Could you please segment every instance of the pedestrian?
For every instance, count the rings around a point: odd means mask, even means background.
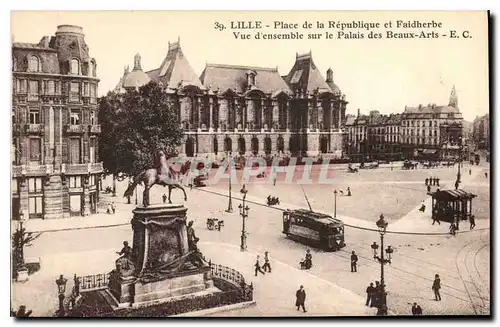
[[[115,214],[116,210],[116,208],[114,202],[111,203],[112,213]]]
[[[469,169],[469,175],[471,175],[471,169]]]
[[[440,282],[440,278],[438,274],[436,274],[435,277],[435,279],[432,286],[432,290],[434,291],[435,299],[437,301],[441,301],[440,291],[439,293],[439,291],[441,287]]]
[[[351,196],[351,191],[349,186],[347,189],[347,196]]]
[[[165,205],[167,198],[166,194],[163,194],[162,197],[163,202]]]
[[[414,302],[412,308],[411,311],[412,309],[412,314],[415,315],[422,315],[422,310],[420,306],[415,302],[415,304]]]
[[[296,302],[295,304],[298,312],[300,309],[301,306],[302,308],[304,313],[307,312],[305,308],[305,304],[306,294],[304,289],[302,285],[301,285],[299,289],[296,293]]]
[[[262,269],[265,271],[263,272],[267,272],[271,273],[271,268],[268,255],[268,251],[265,251],[264,256],[265,254],[264,258],[265,262],[263,266],[262,265]]]
[[[107,214],[111,214],[112,212],[112,210],[111,203],[108,203],[107,210]]]
[[[254,266],[255,266],[255,276],[259,275],[258,274],[258,272],[263,273],[261,274],[265,275],[265,273],[266,272],[262,271],[259,260],[259,255],[257,255],[256,262]]]
[[[434,214],[433,212],[432,219],[433,220],[432,225],[434,225],[436,221],[440,226],[439,212],[435,212]]]
[[[309,249],[308,251],[307,249],[305,259],[305,267],[306,269],[310,269],[312,266],[312,256]]]
[[[373,298],[375,291],[375,286],[374,288],[372,281],[369,286],[368,286],[366,290],[367,296],[366,302],[365,305],[368,306],[373,306]]]
[[[429,184],[427,187],[427,192],[430,193],[431,191],[431,187]]]
[[[455,223],[451,223],[449,229],[449,233],[455,236],[456,234],[456,227]]]
[[[472,214],[469,218],[470,226],[470,230],[474,229],[475,225],[475,216],[473,215]]]
[[[426,178],[425,181],[425,185],[427,186],[429,182],[429,178]]]
[[[375,281],[375,286],[373,291],[371,304],[370,307],[378,307],[380,303],[381,286],[379,281]]]
[[[439,188],[440,184],[439,183],[440,179],[438,178],[436,178],[436,186],[438,186]]]
[[[458,178],[455,183],[455,190],[458,190],[459,184]]]
[[[489,173],[485,172],[485,178],[488,178],[488,174]]]
[[[351,258],[351,272],[357,272],[357,264],[358,258],[356,254],[355,255],[355,251],[352,251]]]

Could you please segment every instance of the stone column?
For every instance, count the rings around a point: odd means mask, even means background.
[[[334,105],[334,101],[332,99],[330,102],[331,117],[330,118],[330,129],[336,128],[335,127],[335,122],[334,118],[335,116],[335,111],[336,109]]]
[[[253,137],[252,135],[246,135],[244,136],[245,142],[245,155],[252,155],[252,146],[251,141]]]
[[[213,121],[212,123],[213,115],[213,99],[211,98],[209,98],[209,128],[213,128]]]
[[[269,127],[272,128],[276,128],[276,126],[279,126],[280,116],[279,108],[279,104],[277,100],[275,99],[273,100],[272,101],[272,126]]]
[[[90,201],[89,184],[88,177],[85,177],[85,182],[83,186],[83,210],[83,215],[86,216],[90,215]]]
[[[339,103],[338,110],[337,108],[338,112],[338,122],[337,126],[340,130],[342,123],[342,117],[341,113],[342,111],[341,106],[342,108],[342,103]]]
[[[317,112],[318,128],[321,130],[325,129],[324,128],[323,124],[324,118],[323,120],[324,116],[322,105],[322,104],[321,100],[317,100],[316,104]]]
[[[29,219],[29,205],[28,182],[26,177],[23,182],[20,178],[17,179],[21,182],[18,183],[19,195],[20,207],[20,211],[22,211],[25,219]]]
[[[261,123],[259,127],[261,129],[263,129],[266,123],[267,123],[266,118],[266,106],[265,101],[263,98],[261,101],[261,113],[260,111],[261,116],[260,121],[261,119]],[[267,127],[270,128],[270,126]]]
[[[284,111],[286,124],[285,129],[288,131],[290,128],[290,106],[289,108],[290,103],[287,99],[285,102],[285,109]],[[289,146],[285,146],[286,149]]]
[[[246,99],[246,116],[245,128],[253,129],[254,128],[255,120],[255,112],[254,103],[252,99]],[[247,126],[248,124],[248,128]]]
[[[195,101],[196,101],[196,108],[198,117],[197,118],[197,128],[200,129],[201,129],[202,120],[201,116],[201,112],[202,104],[201,97],[197,97]]]

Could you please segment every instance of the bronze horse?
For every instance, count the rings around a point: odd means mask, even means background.
[[[163,165],[161,170],[155,168],[151,168],[141,172],[134,179],[133,183],[129,185],[123,196],[125,197],[132,196],[136,186],[140,183],[144,185],[143,200],[143,206],[150,206],[149,197],[149,191],[152,186],[158,184],[156,185],[168,186],[169,191],[168,194],[168,200],[171,205],[171,193],[172,189],[177,188],[183,191],[185,201],[187,200],[187,196],[182,184],[182,178],[189,170],[190,166],[190,162],[186,161],[181,167],[180,171],[175,171],[171,166]],[[167,176],[163,175],[167,173]]]

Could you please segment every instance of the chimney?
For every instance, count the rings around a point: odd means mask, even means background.
[[[360,115],[360,110],[358,107],[357,112],[357,117],[361,116]]]
[[[422,109],[422,104],[419,104],[418,109]]]

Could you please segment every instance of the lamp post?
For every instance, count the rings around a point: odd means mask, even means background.
[[[334,192],[334,218],[336,218],[336,210],[337,194],[338,194],[337,190],[334,190],[333,194]]]
[[[380,258],[377,254],[378,245],[375,241],[371,246],[374,254],[374,258],[381,263],[380,297],[378,307],[377,315],[387,315],[387,294],[385,289],[384,272],[384,265],[391,262],[391,257],[393,250],[389,245],[385,251],[387,254],[387,260],[384,256],[384,235],[385,235],[388,223],[385,220],[383,214],[381,214],[378,221],[376,223],[381,239],[380,254]]]
[[[462,152],[462,139],[461,135],[458,139],[459,144],[459,158],[458,165],[457,178],[457,182],[460,183],[461,181],[461,170]]]
[[[245,201],[247,192],[248,192],[244,184],[242,188],[239,192],[243,194],[243,203],[239,205],[240,213],[242,217],[242,228],[241,239],[240,250],[245,252],[247,248],[246,241],[245,220],[248,216],[249,207],[245,205]]]
[[[64,275],[60,275],[60,277],[55,281],[58,288],[59,308],[58,312],[58,316],[62,317],[65,316],[64,303],[66,287],[67,279],[62,276]]]
[[[227,152],[227,157],[229,161],[228,167],[229,171],[229,184],[228,188],[229,198],[228,207],[226,211],[226,212],[231,213],[233,212],[232,203],[232,181],[231,177],[232,173],[232,158],[229,157],[229,152]]]

